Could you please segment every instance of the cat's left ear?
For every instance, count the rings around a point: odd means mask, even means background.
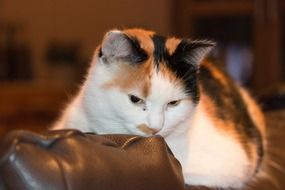
[[[145,51],[141,48],[139,43],[137,39],[128,35],[122,31],[116,30],[112,30],[107,33],[104,38],[102,43],[101,50],[101,56],[104,57],[104,58],[106,62],[122,60],[122,61],[130,63],[139,63],[144,61],[147,57],[147,55]]]
[[[187,40],[182,40],[177,47],[173,55],[175,57],[179,59],[183,59],[183,61],[195,66],[199,66],[199,65],[202,61],[212,49],[216,44],[215,42],[204,40],[193,40],[195,41]]]

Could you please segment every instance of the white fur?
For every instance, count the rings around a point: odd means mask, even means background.
[[[185,135],[170,136],[165,139],[171,149],[182,165],[185,182],[192,185],[203,185],[211,187],[234,188],[241,188],[250,178],[254,174],[254,169],[251,165],[249,160],[243,148],[239,142],[224,132],[219,130],[213,123],[210,118],[206,115],[203,107],[199,105],[191,120],[183,124],[190,126]]]
[[[117,68],[111,68],[95,57],[91,67],[86,81],[79,94],[67,108],[61,119],[54,128],[58,129],[63,128],[73,128],[85,131],[96,132],[100,134],[113,133],[123,133],[147,136],[145,133],[137,128],[138,125],[144,124],[159,131],[158,134],[163,136],[173,152],[182,165],[184,175],[186,183],[193,185],[204,185],[212,187],[241,187],[253,173],[253,169],[244,151],[239,142],[230,136],[217,129],[213,122],[205,113],[201,103],[195,108],[194,104],[187,97],[179,84],[174,85],[168,80],[161,75],[154,72],[151,81],[151,90],[150,94],[145,100],[146,111],[130,102],[128,94],[133,94],[142,98],[139,87],[132,89],[127,93],[122,91],[118,88],[104,89],[101,86],[115,76],[111,70]],[[177,107],[166,107],[169,101],[183,99]]]

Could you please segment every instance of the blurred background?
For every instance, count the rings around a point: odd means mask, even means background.
[[[74,94],[81,83],[86,72],[94,50],[101,40],[105,32],[115,28],[138,27],[154,30],[162,34],[202,39],[206,38],[219,43],[211,55],[220,65],[224,67],[237,82],[247,87],[254,96],[259,99],[260,103],[267,112],[268,122],[274,128],[273,133],[279,134],[279,139],[274,137],[279,147],[284,149],[283,139],[285,118],[285,86],[285,1],[281,0],[136,0],[86,0],[82,1],[70,0],[51,0],[47,1],[29,0],[0,0],[0,136],[14,129],[29,129],[35,131],[42,131],[51,125],[59,115],[60,111]],[[285,186],[279,185],[278,178],[272,180],[270,189],[285,189]],[[283,180],[285,171],[281,165],[277,173],[283,173]]]

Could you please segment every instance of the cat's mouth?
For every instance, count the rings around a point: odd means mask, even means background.
[[[159,132],[159,130],[151,128],[147,125],[145,124],[141,124],[136,127],[139,129],[139,130],[147,135],[153,135]]]

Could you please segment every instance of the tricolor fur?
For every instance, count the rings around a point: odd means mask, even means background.
[[[215,43],[207,41],[194,41],[187,39],[168,38],[149,31],[137,29],[131,29],[122,31],[116,30],[108,32],[105,36],[101,45],[97,48],[85,82],[77,96],[68,106],[55,128],[74,128],[89,132],[95,132],[100,134],[113,133],[123,133],[147,136],[156,134],[163,136],[173,152],[182,165],[185,182],[191,185],[204,185],[210,187],[235,188],[241,188],[258,173],[263,161],[266,141],[265,126],[263,116],[258,107],[245,90],[233,83],[230,78],[213,64],[204,59]]]

